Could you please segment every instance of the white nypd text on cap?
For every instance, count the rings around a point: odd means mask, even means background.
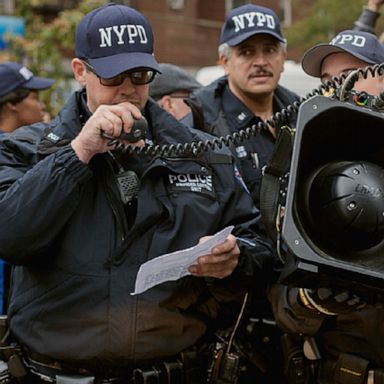
[[[342,34],[337,36],[332,40],[330,44],[333,45],[343,45],[347,44],[356,46],[357,47],[364,47],[366,42],[366,38],[363,36],[348,34]]]
[[[118,45],[129,44],[134,44],[138,43],[143,44],[148,44],[148,38],[145,29],[142,25],[128,25],[122,25],[114,26],[103,28],[99,28],[100,38],[100,47],[111,47],[114,41],[116,36]]]
[[[248,28],[257,27],[266,27],[273,30],[275,29],[276,25],[274,18],[271,15],[260,12],[248,12],[243,14],[233,16],[232,19],[234,23],[235,28],[235,32]]]
[[[20,75],[24,77],[26,81],[27,80],[28,80],[33,77],[33,73],[27,68],[25,67],[21,67],[19,71]]]

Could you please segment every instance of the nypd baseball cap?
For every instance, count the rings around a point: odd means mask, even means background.
[[[256,34],[269,34],[285,44],[286,41],[281,31],[280,22],[274,11],[268,8],[252,4],[248,4],[233,9],[227,16],[221,31],[220,44],[226,43],[231,46],[235,46]]]
[[[28,68],[18,63],[14,62],[5,62],[0,64],[0,97],[1,97],[13,91],[18,88],[22,88],[34,90],[39,90],[46,89],[52,86],[55,80],[48,78],[44,78],[35,76]]]
[[[147,68],[160,72],[159,66],[153,55],[153,34],[152,29],[148,21],[141,13],[130,7],[113,3],[108,3],[105,5],[97,8],[85,15],[77,27],[75,39],[75,46],[76,56],[87,61],[93,68],[98,76],[105,78],[110,78],[124,72],[138,68]]]
[[[149,95],[156,99],[160,98],[165,95],[169,95],[173,93],[182,91],[191,92],[203,86],[190,74],[178,66],[168,63],[160,63],[161,74],[156,76],[154,80],[150,83],[149,88]]]
[[[320,77],[322,64],[326,57],[334,53],[347,53],[367,63],[367,65],[379,64],[384,63],[384,45],[379,41],[375,35],[367,32],[348,30],[340,32],[329,44],[319,44],[309,49],[304,55],[302,61],[302,69],[308,74],[315,77]]]

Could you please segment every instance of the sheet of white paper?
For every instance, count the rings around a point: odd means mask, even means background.
[[[167,254],[162,255],[141,265],[136,278],[135,287],[135,291],[131,295],[139,294],[153,287],[154,286],[167,281],[173,281],[190,274],[187,269],[190,265],[194,264],[198,257],[205,254],[210,254],[213,247],[223,242],[235,226],[229,226],[220,231],[205,242],[189,248]]]

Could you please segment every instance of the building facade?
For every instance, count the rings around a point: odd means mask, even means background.
[[[143,0],[133,0],[129,3],[146,15],[153,27],[155,38],[155,55],[161,61],[172,62],[185,67],[197,67],[213,65],[217,63],[217,50],[219,42],[221,27],[227,13],[234,7],[250,2],[251,1],[231,0],[163,0],[159,1]],[[258,0],[257,4],[274,9],[277,14],[284,19],[284,3],[288,3],[287,0]]]
[[[205,66],[215,65],[217,61],[217,50],[219,43],[220,31],[226,14],[233,8],[248,3],[256,3],[273,9],[285,24],[290,23],[292,18],[291,11],[291,0],[259,0],[255,1],[237,0],[120,0],[113,0],[117,3],[132,6],[144,14],[149,20],[153,28],[155,39],[155,55],[160,62],[171,62],[187,68],[197,68]],[[61,10],[74,8],[79,5],[79,0],[42,0],[36,8],[36,12],[44,16],[47,21],[56,16]],[[0,0],[0,14],[10,14],[14,12],[18,0]]]

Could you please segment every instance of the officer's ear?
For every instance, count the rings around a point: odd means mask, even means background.
[[[280,73],[284,72],[285,68],[285,63],[288,57],[287,49],[287,45],[284,43],[279,43],[281,44],[280,47],[283,57],[283,63],[282,61],[281,71]]]
[[[164,95],[157,101],[160,106],[165,110],[170,113],[171,113],[172,107],[172,100],[170,96],[168,95]]]
[[[223,67],[224,71],[224,74],[227,75],[229,74],[228,69],[228,64],[227,66],[229,58],[224,55],[220,55],[219,58],[219,64]]]
[[[4,108],[14,112],[15,111],[17,110],[17,106],[16,103],[10,102],[8,102],[4,104]]]
[[[79,83],[83,88],[86,84],[86,76],[87,70],[85,65],[83,61],[77,58],[73,58],[71,63],[72,67],[72,70],[75,78]]]

